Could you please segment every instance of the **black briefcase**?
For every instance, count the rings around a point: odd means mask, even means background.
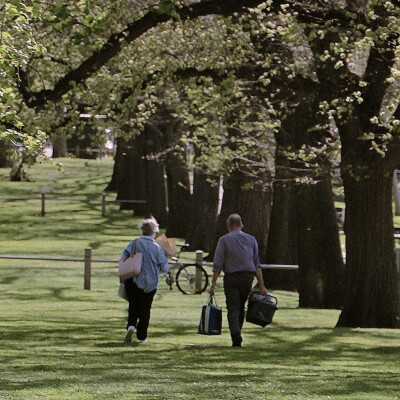
[[[271,323],[275,312],[278,309],[277,304],[278,302],[276,297],[270,295],[264,296],[256,292],[252,292],[249,297],[247,310],[246,317],[246,321],[263,327]]]

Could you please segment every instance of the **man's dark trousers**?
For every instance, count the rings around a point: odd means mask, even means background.
[[[252,287],[254,277],[254,273],[248,272],[236,272],[229,274],[225,274],[224,279],[224,290],[226,298],[226,303],[228,314],[228,322],[232,338],[238,335],[240,335],[245,316],[245,304]]]

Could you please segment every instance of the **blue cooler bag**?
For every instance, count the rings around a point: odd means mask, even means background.
[[[249,297],[247,310],[246,317],[246,321],[263,327],[271,323],[275,312],[277,309],[277,301],[276,297],[268,295],[264,296],[256,292],[252,292]]]
[[[213,296],[210,296],[207,304],[202,307],[201,315],[198,330],[198,334],[211,335],[220,335],[222,326],[222,309],[215,304],[214,305],[215,297],[213,301]]]

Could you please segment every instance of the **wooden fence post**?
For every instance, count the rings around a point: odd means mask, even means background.
[[[105,217],[106,213],[106,194],[104,191],[102,194],[102,217]]]
[[[92,249],[91,247],[87,247],[86,249],[85,247],[85,258],[84,277],[84,289],[86,290],[90,290],[91,288],[91,255]]]
[[[42,192],[41,195],[41,216],[45,216],[45,200],[46,196],[45,192]]]
[[[202,272],[200,268],[196,268],[195,285],[195,294],[201,294],[202,284]],[[196,266],[202,266],[203,264],[203,253],[205,253],[201,250],[196,250],[196,262],[195,260]]]

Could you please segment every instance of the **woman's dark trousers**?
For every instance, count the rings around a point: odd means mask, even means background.
[[[136,327],[136,335],[138,340],[144,340],[147,338],[147,334],[150,318],[151,307],[156,290],[146,293],[135,284],[132,278],[125,281],[125,287],[129,303],[128,320],[127,327],[132,326]]]

